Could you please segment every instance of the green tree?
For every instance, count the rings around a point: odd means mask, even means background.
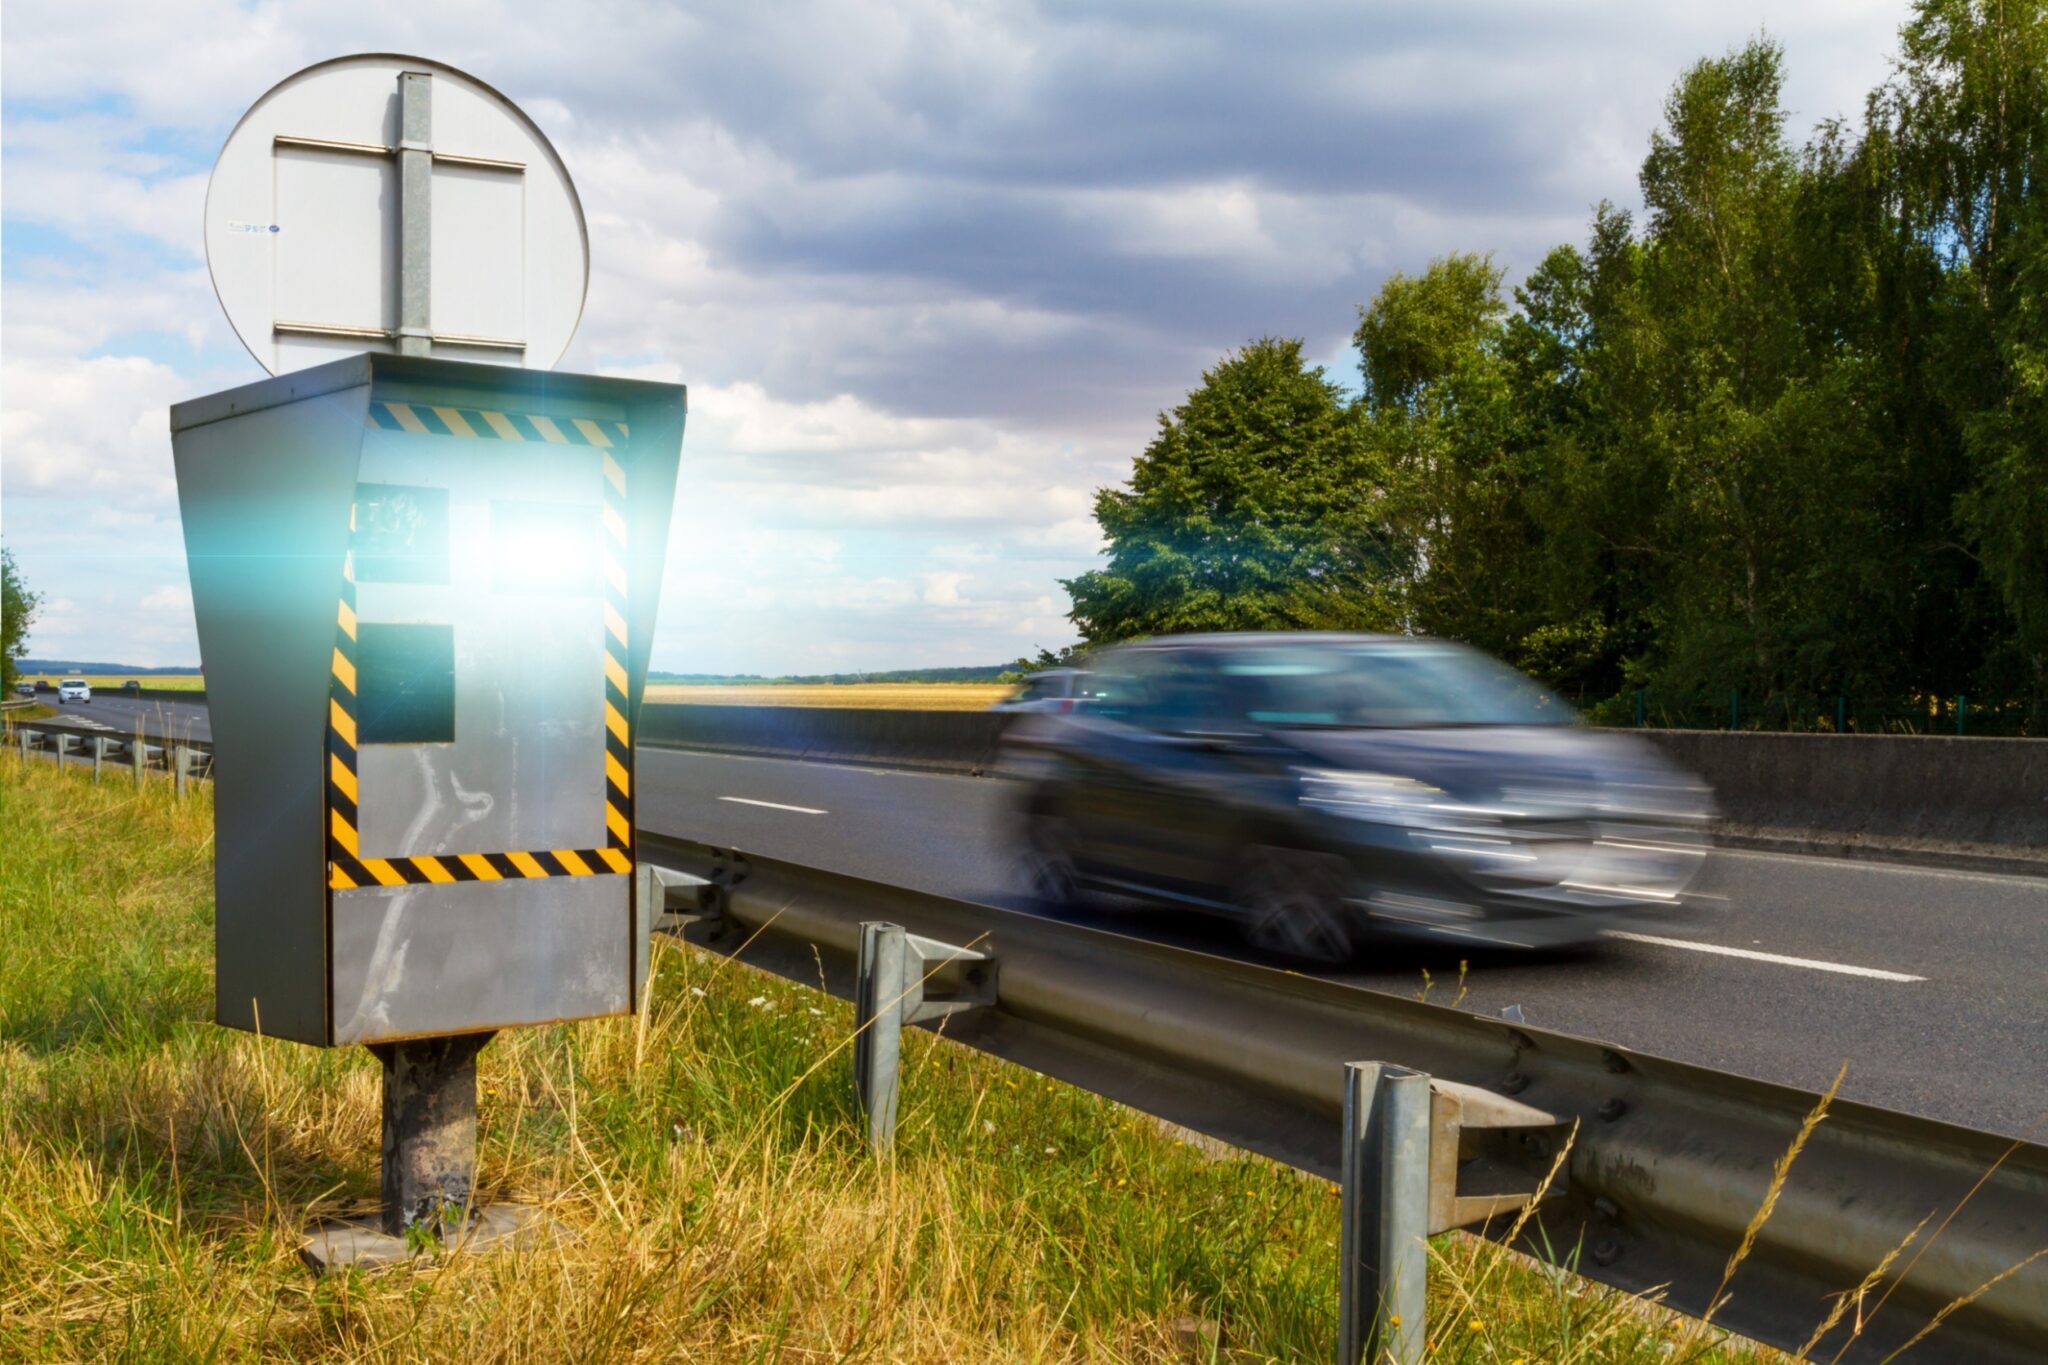
[[[11,694],[17,678],[17,661],[26,645],[30,629],[42,599],[23,583],[10,551],[0,546],[0,692]]]
[[[1158,434],[1137,460],[1127,487],[1099,491],[1094,512],[1109,544],[1109,564],[1065,582],[1073,603],[1070,617],[1090,643],[1193,630],[1308,628],[1386,629],[1394,625],[1404,554],[1384,523],[1386,471],[1364,440],[1360,423],[1322,369],[1304,364],[1301,341],[1267,337],[1225,356],[1180,406],[1160,417]]]
[[[2048,8],[2038,0],[1922,0],[1903,30],[1898,76],[1872,103],[1872,124],[1895,142],[1897,197],[1903,230],[1941,266],[1934,298],[1934,378],[1958,431],[1971,482],[1954,503],[1960,531],[2012,617],[2013,627],[2003,669],[2011,684],[2048,696]]]

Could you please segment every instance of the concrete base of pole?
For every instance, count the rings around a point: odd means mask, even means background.
[[[440,1255],[500,1253],[564,1240],[567,1234],[539,1207],[524,1205],[496,1205],[477,1211],[464,1228],[445,1244],[429,1249],[383,1231],[380,1218],[370,1217],[332,1222],[318,1226],[300,1249],[301,1259],[316,1275],[350,1267],[367,1271],[405,1263],[421,1255]]]

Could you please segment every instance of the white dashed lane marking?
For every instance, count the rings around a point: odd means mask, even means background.
[[[742,797],[732,796],[719,796],[718,800],[731,803],[742,804],[804,814],[819,815],[828,814],[826,810]]]
[[[1695,941],[1682,940],[1609,929],[1607,937],[1658,946],[1674,948],[1798,968],[1899,983],[1925,982],[1925,977],[1881,969],[1789,956]]]

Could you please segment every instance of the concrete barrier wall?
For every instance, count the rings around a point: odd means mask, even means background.
[[[664,747],[771,755],[816,761],[854,763],[967,773],[992,771],[1005,718],[1001,713],[649,703],[642,706],[638,742]]]
[[[1958,856],[2048,872],[2048,741],[2023,739],[1816,735],[1672,730],[1634,731],[1713,786],[1720,804],[1724,836],[1735,841],[1846,853],[1925,854],[1953,862]],[[966,773],[993,773],[1005,717],[998,713],[662,704],[643,706],[639,739],[657,746]]]
[[[1939,853],[1970,852],[2039,860],[2048,869],[2048,741],[2033,739],[1821,735],[1669,730],[1638,731],[1715,788],[1728,834],[1856,851],[1862,848]]]

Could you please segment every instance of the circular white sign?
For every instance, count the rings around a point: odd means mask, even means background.
[[[283,373],[365,350],[398,351],[404,285],[425,280],[426,326],[409,325],[437,357],[547,368],[557,362],[577,329],[587,289],[589,253],[584,217],[571,178],[546,136],[515,105],[487,85],[444,64],[396,54],[360,54],[319,63],[285,79],[256,101],[232,131],[213,169],[205,209],[206,256],[217,295],[241,341],[271,373]],[[403,140],[406,75],[414,75],[413,129],[428,135]]]

